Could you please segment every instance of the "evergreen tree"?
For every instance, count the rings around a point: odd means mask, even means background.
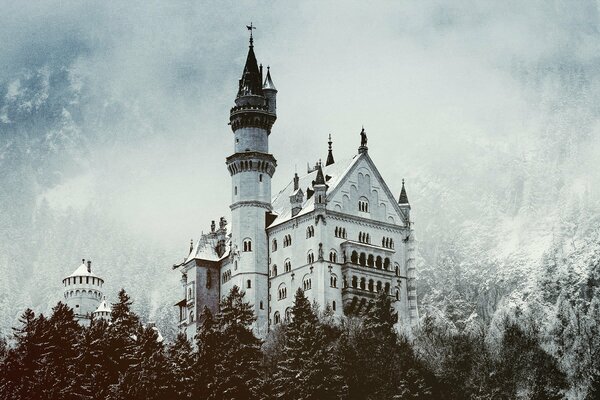
[[[194,368],[195,364],[195,354],[190,343],[185,335],[181,333],[176,338],[174,342],[169,345],[167,352],[169,380],[170,381],[168,398],[175,400],[191,399],[193,391],[195,374]]]
[[[83,382],[82,386],[85,390],[88,398],[98,400],[103,400],[109,397],[109,388],[111,384],[116,382],[117,376],[114,370],[116,364],[110,359],[111,347],[111,343],[109,339],[109,325],[104,319],[94,319],[89,327],[85,329],[82,336],[80,345],[81,353],[79,358],[77,367],[83,376]]]
[[[51,315],[46,324],[47,345],[43,348],[40,358],[39,379],[42,397],[48,399],[77,399],[81,397],[82,383],[83,376],[76,367],[81,350],[79,343],[82,328],[75,319],[74,311],[64,303],[60,302],[54,307]]]
[[[127,349],[128,359],[128,367],[120,377],[118,383],[113,386],[111,397],[116,399],[139,400],[157,400],[164,399],[168,390],[167,374],[165,372],[165,367],[167,363],[162,343],[159,342],[157,333],[154,328],[149,328],[139,327],[135,335],[134,339],[129,345]]]
[[[220,373],[217,369],[222,367],[219,364],[220,359],[225,353],[221,345],[220,334],[218,330],[217,323],[210,310],[205,306],[199,319],[200,325],[196,336],[197,346],[197,355],[195,360],[193,392],[195,397],[210,399],[220,399],[221,395],[215,390],[216,384],[216,378]]]
[[[221,398],[229,400],[243,399],[245,400],[260,399],[263,383],[261,366],[262,354],[260,350],[260,341],[250,328],[255,319],[251,305],[243,300],[244,293],[235,285],[221,303],[220,312],[217,318],[222,354],[215,372],[214,390]]]
[[[312,308],[302,289],[299,288],[296,293],[292,312],[293,318],[285,328],[284,358],[279,364],[275,377],[275,394],[277,398],[309,400],[315,399],[335,399],[344,398],[346,394],[346,386],[336,361],[333,345],[328,339],[324,326],[319,322],[314,308]]]

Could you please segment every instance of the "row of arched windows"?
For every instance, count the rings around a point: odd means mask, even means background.
[[[82,290],[83,291],[77,290],[72,290],[64,293],[65,300],[66,299],[74,297],[87,296],[89,296],[94,297],[100,299],[102,296],[101,292],[94,290],[88,290],[90,291]]]
[[[336,227],[334,233],[335,231],[335,237],[342,238],[347,238],[346,231],[346,229],[341,227]]]
[[[222,275],[222,283],[224,283],[228,282],[231,278],[231,270],[226,270]]]
[[[100,287],[104,286],[103,285],[103,281],[99,278],[86,276],[87,277],[78,276],[80,277],[72,277],[64,279],[63,282],[65,287],[72,284],[74,285],[79,284],[87,284],[96,285]]]
[[[237,173],[237,172],[249,170],[256,169],[263,172],[268,172],[270,164],[265,161],[256,161],[254,162],[250,160],[243,160],[229,165],[228,168],[231,174]]]
[[[391,262],[389,258],[383,258],[380,256],[375,257],[371,254],[367,255],[367,254],[363,252],[359,254],[357,251],[353,251],[351,255],[351,263],[360,265],[364,266],[373,267],[379,269],[390,270],[390,266]],[[396,265],[396,275],[399,275],[399,269]]]
[[[314,236],[315,233],[314,226],[311,225],[307,227],[306,234],[306,238],[310,238]]]
[[[368,233],[363,232],[359,232],[358,239],[359,242],[363,243],[370,244],[371,242],[370,234]]]
[[[380,280],[376,282],[372,279],[367,280],[363,277],[359,280],[357,276],[352,276],[351,281],[351,288],[358,288],[362,290],[367,290],[370,292],[380,292],[383,290],[386,294],[390,294],[390,284],[386,282],[384,286]],[[399,299],[399,289],[396,289],[396,299]],[[347,287],[346,277],[344,277],[344,287]]]
[[[283,241],[283,247],[287,247],[291,245],[292,241],[291,235],[287,234],[289,235],[285,235]]]
[[[382,247],[393,249],[394,247],[394,242],[392,238],[384,237],[382,239]]]

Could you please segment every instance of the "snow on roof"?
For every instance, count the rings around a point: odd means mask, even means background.
[[[184,264],[194,259],[199,259],[211,261],[218,261],[228,256],[230,251],[225,251],[225,253],[221,256],[218,255],[216,249],[219,239],[217,235],[208,234],[204,234],[196,243],[184,263]],[[231,238],[227,237],[225,245],[228,250],[230,243],[230,239]]]
[[[104,296],[103,300],[98,307],[94,312],[109,312],[109,314],[112,310],[111,311],[111,306],[107,303],[106,299]]]
[[[272,201],[273,213],[278,216],[270,226],[271,227],[278,225],[292,218],[290,201],[289,197],[295,193],[293,179],[289,184],[274,197]],[[328,194],[332,192],[360,157],[359,153],[352,158],[344,160],[337,161],[333,164],[322,167],[323,174],[330,179],[326,181],[328,187]],[[317,169],[299,178],[299,188],[306,192],[308,188],[312,188],[312,181],[316,179],[317,173]],[[309,199],[305,199],[301,209],[297,216],[306,214],[314,210],[314,195]]]
[[[72,274],[67,277],[68,278],[77,276],[81,276],[94,277],[99,278],[98,275],[97,275],[92,272],[88,272],[88,268],[86,264],[82,263]]]

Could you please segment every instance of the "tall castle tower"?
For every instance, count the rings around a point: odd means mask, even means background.
[[[276,159],[269,153],[268,142],[271,129],[276,119],[276,90],[268,70],[264,82],[262,65],[258,66],[253,47],[252,28],[250,25],[250,45],[234,106],[230,112],[230,123],[234,136],[234,153],[225,160],[232,179],[232,199],[230,207],[232,214],[231,246],[233,267],[232,280],[246,292],[245,299],[252,304],[257,318],[256,327],[259,332],[268,330],[268,243],[267,234],[265,230],[268,216],[272,209],[271,200],[271,180],[276,168]]]

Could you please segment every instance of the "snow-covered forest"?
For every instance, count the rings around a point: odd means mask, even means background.
[[[326,156],[327,134],[332,133],[336,157],[355,154],[362,123],[369,133],[369,153],[392,190],[398,193],[402,177],[406,179],[418,245],[418,284],[420,328],[408,342],[396,342],[416,375],[406,382],[391,377],[385,382],[424,394],[443,389],[458,398],[552,398],[535,388],[543,387],[571,399],[585,399],[599,371],[600,303],[600,124],[600,14],[595,1],[463,2],[436,1],[390,4],[375,7],[357,2],[340,9],[335,3],[263,4],[229,2],[171,4],[46,2],[35,4],[3,3],[0,29],[0,333],[13,347],[22,345],[11,330],[57,325],[77,331],[79,347],[108,327],[85,330],[59,323],[69,312],[52,313],[62,295],[61,280],[75,270],[81,258],[93,259],[110,302],[118,303],[118,291],[124,287],[134,301],[131,309],[143,323],[154,322],[166,341],[147,351],[172,362],[186,344],[176,340],[176,302],[180,296],[179,277],[170,267],[186,255],[190,240],[229,210],[229,176],[223,162],[233,143],[227,122],[246,51],[245,24],[254,21],[257,58],[269,62],[278,93],[278,120],[269,139],[279,166],[273,181],[274,193],[290,180],[295,169]],[[353,346],[352,323],[327,331],[326,346]],[[260,367],[274,373],[280,363],[269,349],[290,345],[272,338],[262,348]],[[329,382],[343,391],[352,390],[348,371],[339,371],[340,382]],[[513,388],[498,387],[504,373],[512,373]],[[556,380],[538,381],[540,370],[554,371]],[[350,345],[339,341],[350,334]]]

